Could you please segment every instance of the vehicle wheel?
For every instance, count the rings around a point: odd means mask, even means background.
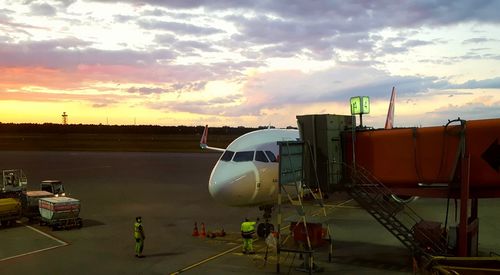
[[[411,202],[412,202],[418,198],[419,197],[413,196],[403,196],[391,195],[391,199],[401,204],[407,204]]]
[[[257,235],[261,238],[266,238],[273,230],[274,232],[274,228],[273,224],[269,223],[260,223],[257,228]]]

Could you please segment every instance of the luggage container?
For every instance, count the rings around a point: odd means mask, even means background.
[[[79,216],[80,208],[80,201],[76,199],[68,197],[53,197],[49,198],[43,198],[39,199],[39,209],[41,217],[40,225],[46,225],[51,226],[53,230],[60,229],[67,229],[76,227],[81,229],[82,225],[82,220]]]
[[[31,221],[35,219],[39,219],[40,217],[39,205],[39,201],[41,198],[45,198],[54,197],[54,194],[46,191],[28,191],[24,193],[23,194],[22,198],[23,206],[23,216],[28,218],[30,222]]]
[[[13,222],[14,222],[21,217],[21,204],[19,200],[14,198],[2,198],[4,199],[0,199],[0,224],[3,226],[8,227],[6,226],[11,226]]]

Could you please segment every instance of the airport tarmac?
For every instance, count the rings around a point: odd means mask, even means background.
[[[271,252],[267,262],[264,261],[265,245],[263,241],[256,241],[257,255],[245,255],[241,253],[239,229],[242,218],[257,218],[262,215],[256,208],[233,208],[218,204],[212,200],[208,192],[207,184],[211,169],[217,160],[219,154],[209,153],[128,153],[66,152],[19,152],[5,151],[0,153],[0,169],[22,168],[27,176],[30,190],[38,189],[41,179],[59,179],[63,181],[68,195],[80,199],[82,204],[80,216],[84,221],[84,227],[80,229],[56,231],[37,225],[19,224],[12,228],[0,229],[0,274],[228,274],[232,273],[249,274],[273,274],[276,269],[276,258]],[[327,262],[327,254],[320,252],[315,258],[327,274],[412,274],[411,255],[403,246],[368,214],[346,198],[341,196],[331,203],[339,207],[332,207],[334,248],[332,264]],[[479,250],[483,253],[500,252],[500,241],[495,235],[500,229],[499,215],[500,205],[499,200],[482,200],[479,207],[480,228]],[[444,221],[445,200],[431,199],[419,199],[410,205],[425,219]],[[146,239],[143,259],[134,258],[133,222],[137,215],[143,216]],[[194,222],[204,222],[209,230],[219,230],[223,227],[228,234],[226,238],[202,239],[191,236]],[[283,274],[304,274],[288,266],[294,256],[282,256],[287,260],[280,266]],[[301,262],[296,258],[293,264],[297,265]]]

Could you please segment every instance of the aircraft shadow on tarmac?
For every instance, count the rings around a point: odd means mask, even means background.
[[[402,271],[411,271],[412,264],[411,260],[411,256],[405,248],[385,245],[359,242],[345,241],[334,241],[334,253],[332,261],[335,263],[353,265],[387,270]]]

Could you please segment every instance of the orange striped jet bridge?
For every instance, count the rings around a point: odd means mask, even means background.
[[[450,197],[449,187],[461,180],[463,170],[468,169],[462,165],[463,158],[467,157],[470,163],[469,176],[471,198],[500,197],[500,119],[488,119],[486,120],[471,120],[467,121],[459,120],[440,127],[400,128],[385,130],[371,130],[357,131],[354,136],[348,131],[344,132],[343,141],[344,161],[351,164],[355,162],[356,166],[364,167],[396,194],[400,195],[434,197]],[[450,195],[456,197],[458,193]]]
[[[397,195],[400,199],[409,196],[448,198],[448,206],[451,198],[460,199],[460,222],[456,230],[458,247],[456,252],[458,256],[477,255],[479,226],[478,211],[478,198],[500,198],[500,119],[471,120],[467,121],[459,119],[450,121],[444,126],[435,127],[403,128],[373,130],[356,127],[354,116],[324,115],[306,115],[297,117],[302,143],[304,147],[303,167],[304,181],[315,187],[314,183],[327,192],[339,190],[347,190],[355,195],[363,186],[356,184],[363,176],[375,179],[363,184],[382,186],[392,195]],[[365,193],[360,199],[371,196]],[[444,228],[448,231],[446,219]],[[369,190],[379,190],[373,187]],[[366,203],[367,208],[372,204]]]

